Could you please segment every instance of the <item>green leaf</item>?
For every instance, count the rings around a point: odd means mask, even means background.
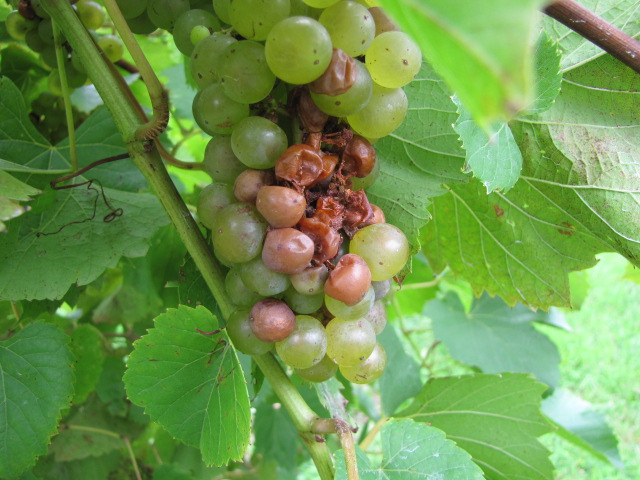
[[[548,198],[526,181],[520,180],[507,196],[497,193],[486,195],[484,187],[478,183],[452,187],[449,195],[435,199],[431,210],[433,219],[424,230],[424,251],[435,271],[442,271],[447,263],[453,272],[469,281],[478,296],[485,290],[492,295],[499,295],[510,305],[520,302],[545,309],[552,305],[570,306],[569,281],[567,275],[569,271],[589,268],[596,263],[595,254],[607,248],[585,228],[576,228],[572,218],[558,205],[550,204]],[[452,243],[451,238],[465,240]]]
[[[499,298],[491,298],[486,294],[474,302],[470,312],[466,313],[462,304],[456,295],[451,293],[442,300],[429,301],[423,313],[431,319],[435,337],[444,343],[453,357],[466,364],[480,368],[485,373],[515,372],[520,373],[532,373],[541,381],[552,387],[557,387],[560,375],[559,367],[560,356],[554,343],[546,336],[535,329],[529,321],[521,321],[517,317],[532,312],[521,304],[511,309]]]
[[[72,283],[87,284],[103,273],[105,269],[116,265],[121,256],[142,256],[147,252],[149,236],[169,221],[155,196],[133,193],[146,184],[131,162],[120,161],[92,169],[83,176],[76,177],[76,183],[96,179],[95,183],[60,191],[49,191],[35,200],[29,213],[11,221],[9,234],[0,236],[0,262],[4,267],[0,273],[0,298],[13,300],[28,299],[61,298]],[[69,169],[68,146],[64,141],[57,147],[51,147],[29,122],[20,92],[4,77],[0,82],[0,158],[37,170],[50,169],[59,172]],[[77,132],[77,149],[82,166],[106,156],[122,153],[124,148],[107,109],[101,109],[84,122]],[[111,207],[122,210],[122,216],[104,218],[113,212]],[[51,177],[44,177],[40,181],[44,183]]]
[[[410,407],[396,415],[411,418],[416,421],[425,422],[444,431],[449,439],[468,452],[483,470],[488,480],[511,480],[516,478],[522,480],[552,480],[553,466],[548,458],[549,453],[536,438],[553,430],[540,411],[541,396],[547,387],[528,376],[521,374],[505,374],[499,375],[477,374],[465,376],[433,379],[429,381]]]
[[[393,324],[388,323],[377,339],[383,346],[387,355],[387,365],[379,381],[380,398],[383,415],[391,416],[404,401],[415,395],[421,390],[422,384],[420,373],[420,367],[414,359],[406,353]]]
[[[548,16],[544,22],[545,31],[554,39],[558,41],[562,55],[561,65],[562,71],[569,71],[605,54],[602,49],[572,30]],[[629,35],[637,38],[640,34],[640,18],[638,14],[639,0],[580,0],[580,4],[603,19],[611,23]]]
[[[547,203],[565,211],[566,226],[563,230],[570,235],[576,230],[591,234],[604,242],[607,246],[598,251],[618,251],[636,265],[640,265],[640,153],[638,146],[640,135],[640,76],[607,54],[565,75],[560,93],[553,108],[538,117],[522,119],[514,130],[523,152],[529,158],[521,178],[546,198]]]
[[[96,386],[96,392],[99,398],[107,407],[108,412],[113,415],[123,417],[127,414],[128,408],[123,380],[123,376],[125,372],[125,364],[122,358],[111,356],[107,356],[104,361],[102,370]]]
[[[408,238],[413,252],[419,250],[418,230],[428,222],[430,216],[426,209],[431,198],[446,193],[440,185],[464,182],[469,178],[461,172],[464,158],[457,135],[451,126],[456,120],[456,111],[444,82],[437,76],[429,65],[424,64],[416,79],[404,88],[409,100],[410,109],[404,122],[396,131],[375,144],[377,157],[381,164],[379,178],[366,192],[370,201],[384,210],[387,221],[401,228]]]
[[[4,478],[17,476],[34,464],[37,456],[46,453],[50,437],[56,432],[61,411],[69,406],[73,392],[74,375],[72,367],[73,357],[68,345],[69,338],[54,325],[40,323],[31,323],[14,336],[0,343],[0,416],[3,420],[0,424],[0,477]]]
[[[92,457],[99,457],[114,450],[123,448],[125,445],[119,434],[129,425],[121,419],[110,416],[103,403],[94,401],[78,410],[65,424],[65,428],[53,439],[50,450],[57,462],[65,462]]]
[[[518,180],[522,166],[522,155],[513,137],[511,130],[506,122],[502,122],[492,125],[490,135],[475,123],[470,114],[455,96],[454,101],[458,107],[459,118],[453,127],[460,136],[466,151],[466,158],[465,171],[471,171],[476,178],[483,183],[489,194],[493,191],[508,191]]]
[[[94,326],[87,324],[82,324],[75,329],[71,336],[71,348],[76,359],[75,368],[75,391],[73,399],[73,404],[79,404],[85,401],[90,393],[94,390],[98,382],[104,361],[103,338],[100,332]]]
[[[124,378],[129,398],[135,403],[144,407],[147,414],[174,436],[188,445],[199,447],[206,464],[222,465],[231,460],[240,460],[248,444],[250,424],[249,400],[242,370],[226,332],[220,331],[212,335],[204,335],[196,330],[207,332],[215,331],[218,327],[218,320],[204,307],[192,308],[181,306],[156,318],[155,327],[134,344],[135,348],[128,361],[128,368]]]
[[[360,476],[362,480],[387,479],[391,480],[436,479],[459,480],[480,480],[484,478],[481,470],[472,460],[468,453],[446,438],[444,432],[436,428],[405,419],[403,420],[391,420],[382,427],[381,432],[382,453],[383,457],[380,468],[372,468],[363,452],[358,448],[357,457]],[[343,450],[335,453],[336,463],[336,480],[347,480]]]
[[[618,440],[603,416],[592,408],[590,404],[565,389],[556,389],[553,394],[545,399],[542,404],[542,411],[559,427],[555,433],[575,445],[582,448],[597,458],[609,463],[618,468],[625,468],[618,452]]]
[[[44,69],[37,53],[31,51],[16,43],[12,43],[2,50],[0,57],[0,72],[12,80],[20,90],[28,102],[33,101],[42,90],[46,90],[46,86],[47,70]]]
[[[480,2],[451,2],[447,0],[409,1],[380,0],[381,6],[385,8],[402,29],[413,36],[420,46],[426,58],[462,101],[480,127],[487,130],[494,124],[512,117],[514,113],[527,107],[533,97],[533,65],[531,51],[532,40],[536,34],[540,8],[545,4],[544,0],[495,0]]]
[[[523,113],[527,115],[541,113],[551,108],[561,88],[562,76],[560,72],[560,62],[562,57],[559,51],[557,44],[544,32],[542,32],[536,45],[535,58],[536,81],[535,86],[536,96],[534,102]]]
[[[3,222],[19,216],[29,210],[29,206],[21,206],[18,202],[30,201],[31,197],[42,192],[16,179],[5,171],[0,170],[0,233],[6,232],[6,227]]]
[[[283,469],[284,473],[291,477],[296,479],[297,465],[297,452],[300,446],[299,435],[289,415],[274,395],[269,395],[257,404],[256,409],[254,429],[255,429],[255,453],[262,454],[264,458],[274,462]]]

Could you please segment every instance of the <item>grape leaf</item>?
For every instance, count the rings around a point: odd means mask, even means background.
[[[50,437],[56,432],[61,411],[69,406],[73,392],[74,375],[72,367],[73,357],[68,345],[69,338],[54,325],[39,323],[31,323],[11,338],[0,342],[0,416],[3,420],[0,424],[0,478],[11,478],[19,475],[35,462],[36,457],[46,453]]]
[[[536,94],[533,104],[529,105],[523,113],[528,115],[532,114],[541,113],[551,108],[560,91],[562,78],[560,71],[560,66],[561,56],[556,42],[551,39],[545,32],[542,32],[536,45],[535,60],[535,90]]]
[[[380,468],[373,468],[362,450],[358,449],[356,453],[359,473],[362,480],[386,479],[391,480],[437,479],[458,480],[480,480],[484,478],[481,469],[474,464],[469,454],[447,438],[441,430],[406,419],[401,420],[391,420],[382,427],[381,432],[382,453],[383,457]],[[336,466],[336,480],[346,480],[347,476],[343,450],[335,452]]]
[[[489,134],[475,123],[470,114],[455,96],[454,101],[458,107],[459,116],[454,126],[459,135],[466,151],[465,171],[473,172],[474,177],[478,178],[486,188],[488,193],[495,191],[508,191],[518,180],[522,166],[522,155],[514,139],[509,125],[505,122],[493,124]]]
[[[65,428],[53,439],[50,450],[57,462],[65,462],[83,459],[89,457],[99,457],[114,450],[123,448],[124,444],[119,435],[128,433],[127,429],[131,427],[131,423],[108,414],[104,404],[98,401],[92,401],[78,409],[65,423]]]
[[[387,355],[387,365],[380,379],[380,397],[382,412],[387,416],[391,416],[402,402],[415,395],[421,390],[422,384],[419,366],[415,360],[405,352],[393,324],[388,323],[377,339],[383,346]]]
[[[537,437],[554,430],[540,412],[541,395],[547,387],[524,374],[503,374],[499,375],[477,374],[430,380],[408,408],[396,415],[427,423],[444,431],[449,439],[468,452],[482,469],[489,480],[511,480],[516,478],[523,480],[552,480],[553,466],[548,458],[549,452],[538,442]]]
[[[560,356],[554,343],[546,336],[533,328],[530,321],[521,321],[520,317],[514,321],[512,317],[526,316],[530,310],[520,304],[511,310],[500,298],[491,298],[486,294],[474,302],[470,312],[466,313],[462,304],[455,294],[450,293],[442,300],[434,300],[428,303],[423,314],[432,319],[432,324],[436,338],[444,343],[453,357],[462,362],[479,368],[486,373],[516,372],[523,373],[532,373],[541,381],[552,387],[556,387],[560,376],[559,366]]]
[[[549,17],[545,19],[544,24],[545,29],[550,36],[558,41],[562,54],[561,67],[562,71],[567,71],[580,66],[606,53],[602,49],[569,28]],[[580,4],[605,20],[611,23],[629,35],[637,38],[640,34],[640,17],[637,12],[640,7],[640,0],[580,0]]]
[[[32,199],[30,197],[41,193],[40,190],[34,188],[16,179],[5,171],[0,170],[0,206],[0,233],[6,233],[6,227],[3,222],[17,217],[29,210],[29,207],[20,205],[20,201],[24,202]]]
[[[614,250],[625,256],[634,264],[640,264],[640,76],[607,54],[566,74],[563,81],[562,90],[553,108],[538,117],[521,120],[515,133],[523,151],[530,159],[523,171],[523,180],[548,198],[548,202],[562,207],[570,217],[566,220],[573,225],[581,224],[608,245],[607,250]],[[569,224],[564,230],[573,230]]]
[[[28,49],[23,46],[13,42],[3,49],[0,56],[0,73],[11,79],[25,96],[27,101],[30,102],[34,100],[40,92],[47,89],[47,71],[43,66],[38,54]]]
[[[129,359],[127,371],[124,378],[128,396],[135,403],[144,407],[147,414],[174,436],[188,445],[199,447],[205,464],[223,465],[230,460],[240,460],[249,441],[250,425],[249,399],[242,370],[225,331],[220,331],[212,335],[205,335],[197,331],[211,332],[218,328],[218,320],[204,307],[192,308],[181,306],[156,318],[155,327],[134,344],[134,350]]]
[[[270,395],[261,399],[256,406],[255,422],[254,426],[255,432],[255,452],[263,455],[265,459],[275,462],[282,469],[284,474],[292,478],[296,478],[297,466],[297,452],[300,446],[299,435],[290,417],[274,395]]]
[[[532,39],[535,34],[539,17],[538,11],[545,2],[541,0],[495,0],[480,2],[452,2],[448,0],[432,0],[428,2],[413,0],[399,2],[392,0],[379,0],[381,4],[405,32],[411,34],[419,44],[426,58],[438,73],[456,93],[481,128],[487,130],[494,124],[507,119],[530,104],[533,97],[533,70],[531,50]]]
[[[89,324],[82,324],[77,327],[71,335],[71,348],[76,359],[75,366],[75,391],[73,399],[74,405],[84,402],[88,396],[95,388],[98,382],[104,361],[103,338],[101,334],[96,328]]]
[[[618,440],[603,416],[598,412],[592,409],[590,404],[565,389],[556,389],[551,396],[547,397],[542,403],[542,411],[559,427],[555,433],[570,442],[582,448],[601,460],[609,463],[618,468],[624,467],[617,448]]]
[[[429,65],[424,64],[416,79],[405,88],[409,102],[409,111],[403,124],[394,132],[376,143],[376,152],[381,165],[379,179],[366,191],[369,200],[384,210],[387,221],[401,228],[408,238],[413,252],[419,249],[418,231],[430,218],[427,208],[431,198],[446,193],[440,185],[464,182],[469,179],[461,171],[464,155],[455,132],[451,126],[456,120],[456,111],[445,86]]]
[[[148,247],[148,239],[157,228],[169,222],[156,197],[148,194],[135,193],[145,184],[141,175],[129,161],[120,161],[92,169],[86,176],[75,177],[77,182],[95,179],[94,183],[66,190],[45,192],[35,200],[29,213],[11,221],[9,234],[0,236],[0,262],[4,267],[0,272],[0,298],[9,300],[59,298],[66,292],[72,283],[87,284],[99,276],[105,269],[116,265],[121,256],[144,256]],[[25,176],[32,186],[37,186],[34,174],[48,169],[59,173],[69,167],[69,148],[65,141],[55,147],[50,146],[29,121],[20,92],[5,77],[0,82],[0,159],[29,168]],[[77,131],[77,148],[81,167],[105,156],[123,152],[122,142],[106,109],[101,109],[87,119]],[[122,216],[112,216],[114,209],[122,209]],[[42,175],[38,181],[45,183],[52,177]]]
[[[589,268],[596,263],[594,254],[607,248],[583,226],[578,227],[571,217],[557,205],[550,204],[548,198],[525,181],[520,180],[507,196],[496,193],[485,195],[484,187],[478,183],[452,187],[449,195],[435,199],[432,208],[433,219],[424,231],[424,251],[435,271],[441,271],[447,263],[453,272],[469,281],[478,296],[485,290],[492,295],[498,294],[510,305],[520,302],[542,308],[547,308],[552,305],[570,306],[569,281],[565,272]]]

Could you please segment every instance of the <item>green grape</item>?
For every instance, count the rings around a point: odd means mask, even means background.
[[[375,300],[375,293],[372,287],[369,287],[369,289],[363,298],[359,302],[352,306],[348,305],[325,294],[324,298],[326,307],[332,315],[349,320],[355,320],[364,317],[371,309]]]
[[[87,75],[85,72],[77,70],[74,66],[70,60],[65,63],[65,72],[67,81],[67,85],[71,88],[78,88],[84,85],[87,81]]]
[[[234,263],[242,263],[247,262],[260,254],[266,232],[267,224],[261,217],[253,205],[240,203],[236,203],[228,206],[219,212],[215,227],[212,233],[212,239],[215,252],[228,262]]]
[[[221,56],[228,46],[237,42],[236,39],[228,35],[220,33],[216,33],[204,39],[195,46],[192,52],[191,57],[190,68],[191,74],[199,89],[203,89],[219,80],[219,70],[221,63]]]
[[[361,363],[370,356],[376,344],[376,337],[372,326],[368,321],[363,319],[357,320],[347,320],[339,318],[334,318],[329,323],[326,328],[328,342],[327,347],[327,355],[340,366],[353,366]]]
[[[198,25],[193,27],[189,35],[189,39],[191,43],[194,47],[201,41],[207,37],[211,35],[211,31],[206,27],[202,25]]]
[[[383,281],[372,281],[372,287],[374,288],[376,301],[380,300],[385,298],[391,289],[391,280],[385,280]]]
[[[39,17],[43,19],[48,19],[51,17],[50,16],[43,7],[42,5],[42,1],[40,0],[31,0],[30,5],[31,3],[31,7],[38,17]]]
[[[47,79],[47,84],[49,91],[55,95],[61,96],[64,93],[62,92],[61,79],[59,74],[59,70],[54,68],[50,73]]]
[[[273,343],[265,342],[257,338],[251,329],[250,324],[250,309],[246,308],[242,308],[234,311],[229,317],[226,324],[226,331],[234,346],[239,351],[248,355],[261,355],[270,351],[273,347]]]
[[[284,299],[285,301],[293,311],[299,314],[311,314],[317,311],[322,307],[324,300],[324,295],[320,293],[313,295],[305,295],[298,292],[292,287],[287,290],[284,295]]]
[[[233,194],[233,189],[231,185],[224,183],[212,183],[204,188],[199,194],[197,202],[197,216],[199,221],[210,230],[214,228],[216,218],[219,212],[227,206],[235,202],[235,198]]]
[[[40,53],[46,48],[50,45],[43,41],[40,36],[37,27],[33,29],[28,31],[27,31],[24,39],[26,44],[31,50],[35,52]]]
[[[191,34],[194,27],[204,27],[210,32],[220,29],[220,24],[217,18],[211,13],[207,11],[198,9],[186,11],[179,16],[175,22],[173,30],[173,38],[176,46],[180,52],[187,56],[191,55],[194,49],[194,45],[191,40]]]
[[[389,89],[379,86],[374,83],[372,96],[367,106],[358,112],[347,117],[347,121],[355,132],[367,138],[375,139],[384,137],[392,132],[401,124],[405,117],[408,107],[407,97],[402,88],[393,89]]]
[[[121,59],[123,55],[124,51],[124,47],[122,42],[118,36],[108,34],[100,37],[97,42],[99,47],[101,48],[109,60],[114,63]]]
[[[205,149],[204,158],[203,162],[205,170],[215,181],[224,183],[233,184],[240,173],[247,169],[246,165],[239,161],[233,152],[231,145],[231,137],[219,135],[211,138]]]
[[[231,24],[230,15],[229,11],[231,2],[233,0],[215,0],[213,3],[214,10],[217,17],[223,22],[227,24]]]
[[[146,11],[146,9],[142,14],[136,17],[127,20],[129,27],[133,33],[143,35],[147,35],[155,31],[157,27],[150,19]]]
[[[357,365],[351,366],[346,366],[340,365],[340,371],[344,377],[352,383],[361,384],[367,384],[373,382],[381,376],[386,366],[387,358],[385,350],[380,343],[376,343],[376,345],[370,356],[363,362]]]
[[[249,289],[242,280],[241,275],[240,266],[238,266],[230,269],[225,278],[225,289],[231,301],[236,305],[242,307],[251,307],[264,297]]]
[[[267,62],[273,73],[279,78],[291,84],[303,84],[311,82],[323,74],[332,59],[332,48],[331,39],[325,28],[317,21],[307,17],[295,16],[281,21],[272,28],[267,37],[265,45],[265,50]]]
[[[141,15],[146,11],[147,7],[147,0],[115,0],[118,6],[125,19],[132,19]]]
[[[336,3],[341,0],[303,0],[306,4],[312,7],[317,8],[326,8]]]
[[[147,7],[147,13],[152,23],[158,27],[169,31],[173,30],[176,21],[180,16],[183,13],[187,11],[191,8],[188,0],[148,0]]]
[[[210,135],[219,134],[229,134],[233,131],[233,127],[241,120],[249,116],[249,105],[239,103],[229,99],[224,93],[223,88],[219,83],[215,83],[208,86],[196,94],[193,101],[193,114],[196,122],[204,132]]]
[[[324,358],[327,348],[327,334],[321,322],[315,318],[307,315],[297,315],[295,328],[291,334],[283,340],[276,343],[276,351],[284,363],[294,368],[303,369],[309,368],[318,363]]]
[[[221,55],[220,59],[219,76],[226,95],[237,102],[250,104],[259,102],[268,96],[275,83],[275,76],[269,68],[266,62],[264,45],[250,40],[244,40],[229,45]]]
[[[372,95],[373,83],[369,74],[365,66],[360,62],[356,60],[356,64],[358,72],[355,83],[343,94],[332,96],[310,92],[312,98],[314,102],[321,110],[329,115],[339,117],[344,117],[356,113],[364,108],[367,104]]]
[[[363,318],[371,323],[376,335],[379,335],[384,329],[387,323],[387,317],[386,308],[384,304],[381,300],[376,300],[373,305],[371,309]]]
[[[374,39],[375,33],[375,23],[372,16],[366,7],[356,2],[347,0],[339,2],[325,9],[319,18],[319,22],[324,25],[331,37],[333,46],[342,50],[353,57],[357,57],[363,55],[367,50]]]
[[[326,354],[321,361],[311,367],[304,369],[295,369],[296,374],[305,380],[317,383],[323,382],[333,377],[337,371],[338,367],[336,363],[332,361]]]
[[[322,9],[312,7],[308,5],[302,0],[290,0],[291,6],[290,16],[304,16],[312,18],[317,20],[322,12]]]
[[[402,230],[388,223],[380,223],[364,227],[355,234],[350,243],[350,252],[359,255],[366,261],[370,268],[373,280],[378,281],[390,279],[402,270],[409,258],[409,248],[408,241]]]
[[[289,17],[290,11],[290,0],[234,0],[230,3],[229,14],[231,24],[237,32],[245,38],[260,41],[264,41],[272,27],[279,22]]]
[[[290,285],[290,281],[287,275],[282,273],[272,271],[266,266],[261,257],[257,257],[252,260],[240,266],[240,275],[246,287],[264,297],[277,295],[287,290]]]
[[[300,273],[292,274],[290,276],[293,288],[300,293],[304,295],[315,295],[323,292],[323,288],[329,274],[328,268],[323,264],[313,267],[309,267]]]
[[[415,76],[421,68],[422,54],[420,49],[406,33],[399,31],[391,31],[380,34],[375,38],[366,52],[366,65],[375,83],[386,88],[399,88],[409,83]]]
[[[238,123],[231,134],[231,144],[233,151],[239,160],[248,167],[256,169],[265,169],[274,167],[276,161],[282,153],[287,149],[288,141],[286,134],[280,127],[271,121],[263,117],[252,116],[245,118]]]
[[[18,11],[12,11],[7,15],[5,22],[5,27],[9,35],[16,40],[20,41],[24,40],[28,32],[38,28],[38,22],[24,18]]]
[[[101,5],[92,1],[86,1],[84,2],[78,2],[76,5],[78,16],[87,29],[96,30],[103,25],[105,18],[105,13]]]
[[[55,46],[49,43],[40,53],[40,58],[45,65],[52,69],[57,68],[57,62]]]
[[[38,32],[42,40],[49,45],[52,45],[54,40],[52,19],[43,19],[38,25]]]

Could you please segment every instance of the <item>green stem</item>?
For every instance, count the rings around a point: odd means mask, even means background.
[[[56,59],[60,80],[62,94],[65,110],[65,115],[67,126],[70,152],[71,170],[74,173],[78,168],[78,161],[75,140],[75,130],[72,106],[69,91],[67,78],[66,74],[64,54],[61,35],[57,24],[53,21],[53,31]]]
[[[123,89],[124,83],[113,75],[112,66],[107,64],[68,2],[56,0],[41,0],[44,8],[66,33],[67,39],[79,56],[98,92],[109,109],[123,138],[128,139],[127,145],[131,159],[149,182],[173,223],[180,237],[214,296],[224,317],[227,318],[234,308],[225,291],[222,269],[214,257],[212,251],[170,178],[156,149],[148,150],[148,142],[134,139],[131,135],[140,125],[140,118],[129,91]],[[272,355],[265,355],[254,358],[292,418],[318,470],[321,480],[333,479],[333,465],[331,455],[324,441],[317,439],[311,431],[312,424],[318,417],[310,408]]]
[[[132,33],[115,0],[104,0],[105,7],[115,27],[132,57],[146,86],[151,102],[153,110],[153,116],[151,120],[145,124],[137,128],[136,134],[136,138],[149,140],[158,137],[166,127],[169,119],[168,98],[166,92]]]
[[[255,361],[269,381],[274,391],[290,415],[296,428],[299,432],[303,441],[309,450],[311,454],[321,479],[333,479],[334,471],[330,453],[324,441],[319,441],[312,432],[319,417],[306,403],[295,386],[291,382],[272,354],[267,354],[254,357]]]

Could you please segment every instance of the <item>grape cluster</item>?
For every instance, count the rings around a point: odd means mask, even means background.
[[[172,30],[177,47],[191,59],[190,71],[199,89],[193,101],[194,119],[211,138],[204,153],[204,165],[215,181],[201,191],[197,207],[198,220],[211,231],[214,254],[229,269],[225,281],[227,293],[238,309],[229,317],[226,330],[237,348],[246,354],[259,355],[275,349],[281,360],[308,381],[323,382],[339,370],[349,381],[367,384],[383,374],[387,354],[375,338],[387,323],[382,299],[390,289],[390,280],[402,270],[409,257],[408,241],[400,229],[386,222],[382,210],[369,202],[364,190],[374,182],[380,169],[372,142],[387,135],[400,125],[407,111],[407,99],[401,87],[413,79],[421,64],[421,52],[407,35],[397,30],[379,8],[368,9],[364,2],[341,0],[216,0],[213,4],[215,17],[200,9],[190,9],[187,1],[149,0],[149,9],[154,2],[174,5]],[[216,22],[232,28],[219,30]]]

